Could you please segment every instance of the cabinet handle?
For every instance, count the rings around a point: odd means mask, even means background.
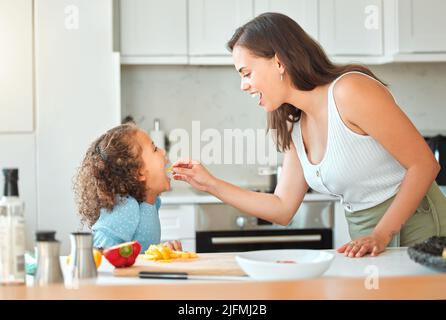
[[[225,244],[248,243],[268,243],[273,242],[277,243],[297,241],[297,242],[314,241],[320,241],[322,237],[321,235],[292,235],[290,236],[262,236],[240,237],[212,237],[211,240],[212,244]]]

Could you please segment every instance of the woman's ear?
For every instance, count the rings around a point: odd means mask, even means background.
[[[275,65],[278,69],[281,74],[283,74],[285,72],[285,68],[284,66],[277,55],[278,54],[275,54],[274,59]]]

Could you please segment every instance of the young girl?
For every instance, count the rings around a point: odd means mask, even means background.
[[[93,231],[94,247],[99,248],[106,248],[124,242],[136,240],[141,244],[142,250],[146,250],[150,244],[158,244],[160,240],[160,223],[158,212],[161,203],[159,194],[170,189],[170,180],[166,173],[165,167],[167,163],[165,151],[157,147],[148,135],[133,124],[124,124],[111,129],[94,141],[87,151],[77,174],[74,187],[78,209],[82,222],[88,225]],[[164,244],[176,250],[182,250],[180,241],[172,241]]]

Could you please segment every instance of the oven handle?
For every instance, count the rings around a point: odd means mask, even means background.
[[[231,244],[252,243],[269,243],[273,242],[276,243],[291,242],[320,241],[322,237],[319,233],[316,235],[299,235],[267,236],[260,236],[238,237],[212,237],[211,240],[212,244]]]

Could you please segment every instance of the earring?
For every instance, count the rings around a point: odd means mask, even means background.
[[[283,74],[281,74],[280,77],[281,81],[283,81]]]

